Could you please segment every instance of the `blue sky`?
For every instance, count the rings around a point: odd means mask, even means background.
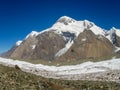
[[[120,28],[120,0],[0,0],[0,53],[6,51],[12,47],[15,43],[17,40],[21,40],[24,39],[25,36],[33,30],[40,31],[50,27],[53,23],[54,24],[59,17],[64,16],[64,15],[69,16],[77,20],[82,20],[86,19],[91,21],[95,23],[97,25],[105,29],[109,29],[113,26],[117,28]]]

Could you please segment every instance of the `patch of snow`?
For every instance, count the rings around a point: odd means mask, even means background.
[[[117,37],[118,35],[120,38],[120,29],[116,30]]]
[[[31,37],[36,36],[40,33],[36,31],[32,31],[31,33],[26,36],[25,40],[29,37]]]
[[[112,43],[111,37],[112,36],[108,35],[105,37]]]
[[[120,47],[116,47],[115,45],[115,52],[116,52],[120,51]]]
[[[86,38],[84,38],[80,41],[84,41],[82,42],[86,41]]]
[[[32,45],[32,47],[31,45],[32,49],[35,49],[36,45]]]
[[[55,57],[58,57],[66,53],[71,46],[72,46],[73,42],[73,40],[69,40],[67,44],[66,43],[65,47],[58,51],[55,55]]]
[[[24,42],[20,40],[16,42],[16,46],[18,46],[22,44],[20,43]]]

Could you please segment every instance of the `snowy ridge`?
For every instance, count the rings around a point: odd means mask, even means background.
[[[16,42],[16,46],[18,46],[22,44],[20,43],[24,42],[20,40]]]
[[[115,52],[116,52],[120,51],[120,47],[115,46]]]
[[[85,21],[76,21],[72,23],[69,23],[69,25],[66,25],[63,23],[58,22],[54,24],[51,28],[52,29],[56,32],[56,33],[61,34],[61,32],[68,32],[75,33],[77,37],[82,31],[83,33],[84,29],[88,29],[92,31],[94,34],[99,35],[105,35],[105,33],[104,29],[101,28],[95,25],[94,23],[87,20],[83,20]]]
[[[117,29],[114,27],[113,26],[111,30],[115,30],[118,37],[119,36],[120,38],[120,29]]]
[[[107,32],[107,36],[106,37],[110,42],[114,44],[116,41],[116,34],[119,38],[120,36],[120,29],[115,29],[117,28],[113,27],[108,31]]]
[[[1,58],[0,56],[0,64],[11,67],[15,67],[16,64],[22,71],[29,72],[34,74],[39,75],[46,77],[51,77],[55,78],[57,76],[55,75],[60,75],[61,78],[61,75],[73,75],[77,74],[75,75],[86,74],[91,73],[104,72],[112,70],[120,70],[120,59],[113,59],[105,61],[97,62],[91,62],[89,61],[81,64],[73,65],[60,66],[58,67],[54,66],[50,66],[39,64],[33,64],[23,61],[21,61],[9,59]]]
[[[82,24],[84,23],[81,21],[79,22],[70,23],[69,25],[64,25],[66,24],[60,23],[58,22],[54,24],[51,28],[53,31],[54,29],[54,32],[58,33],[56,34],[61,34],[62,32],[66,32],[75,33],[76,36],[78,36],[80,32],[83,32],[84,28]]]
[[[101,28],[95,25],[92,25],[94,26],[89,29],[96,35],[101,35],[105,36],[105,33],[104,29]]]
[[[90,30],[96,35],[101,35],[105,36],[107,31],[108,34],[110,32],[105,30],[106,29],[103,29],[96,25],[92,22],[88,21],[89,20],[78,21],[70,17],[66,16],[63,16],[59,18],[55,24],[51,27],[40,32],[33,31],[29,34],[26,36],[26,40],[29,36],[36,36],[43,33],[47,31],[51,31],[56,33],[60,35],[63,33],[61,32],[67,32],[74,33],[77,37],[82,31],[83,33],[84,29],[86,29]],[[114,29],[115,30],[117,35],[120,36],[120,30],[113,27],[111,30]],[[106,37],[110,40],[109,36]],[[68,24],[65,24],[66,23]]]
[[[69,25],[67,24],[72,23],[76,21],[76,20],[71,18],[67,16],[63,16],[61,17],[56,21],[62,23],[66,25]]]
[[[26,36],[25,41],[28,37],[32,37],[35,36],[35,37],[40,33],[36,31],[32,31],[31,33]]]
[[[31,37],[36,36],[43,33],[47,31],[51,31],[56,33],[60,35],[63,33],[61,32],[67,32],[74,33],[77,37],[82,31],[83,33],[84,29],[88,29],[92,31],[94,34],[99,35],[105,35],[105,33],[104,29],[101,28],[95,25],[94,23],[87,20],[81,21],[76,21],[76,20],[71,18],[67,16],[64,16],[60,17],[54,25],[50,28],[44,30],[40,32],[34,31],[33,31],[29,34],[27,35],[25,39],[26,39],[31,36]],[[66,23],[68,24],[65,24]]]

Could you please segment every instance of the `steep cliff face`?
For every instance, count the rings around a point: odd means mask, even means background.
[[[118,29],[112,28],[111,30],[107,31],[99,27],[92,22],[91,22],[87,20],[82,21],[78,21],[69,17],[65,16],[59,18],[56,22],[52,27],[47,29],[40,32],[33,31],[29,34],[26,37],[23,41],[21,41],[17,42],[15,46],[10,50],[6,53],[3,54],[4,57],[7,57],[17,59],[21,59],[42,60],[71,60],[90,59],[94,59],[105,58],[115,54],[120,51],[120,30]]]
[[[65,47],[66,42],[65,42],[64,38],[57,34],[53,32],[44,32],[43,34],[39,35],[36,37],[38,40],[38,42],[35,49],[34,48],[33,55],[32,54],[31,59],[36,59],[39,60],[37,59],[46,60],[54,60],[54,56],[58,51],[64,47]]]
[[[116,46],[119,47],[120,47],[120,37],[118,36],[116,36]]]
[[[120,35],[118,34],[120,31],[120,30],[117,30],[117,29],[113,27],[109,32],[109,33],[111,40],[112,44],[118,47],[120,47]]]
[[[95,59],[103,57],[106,57],[112,55],[113,53],[114,48],[110,41],[103,36],[99,35],[98,36],[93,33],[92,31],[88,30],[84,30],[84,31],[82,34],[81,32],[77,39],[75,39],[74,43],[71,47],[67,52],[67,54],[66,52],[63,56],[56,58],[59,60],[73,60],[88,59]]]

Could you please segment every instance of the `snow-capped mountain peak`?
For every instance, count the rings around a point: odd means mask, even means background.
[[[114,27],[112,27],[111,30],[116,30],[116,28]]]
[[[89,30],[90,30],[96,35],[101,35],[105,36],[105,30],[99,27],[92,22],[87,20],[78,21],[66,16],[63,16],[59,19],[58,20],[51,28],[52,30],[56,30],[54,31],[60,34],[62,33],[60,32],[66,32],[75,33],[76,37],[77,36],[86,29]]]
[[[120,37],[120,29],[118,29],[114,27],[113,26],[110,30],[110,32],[112,32],[116,33],[116,35]]]
[[[120,37],[120,29],[115,29],[117,28],[113,27],[108,31],[107,30],[107,34],[106,38],[108,38],[112,44],[116,45],[114,46],[119,46],[117,42],[118,42],[117,36]]]
[[[113,27],[109,30],[111,31],[112,30],[116,31],[120,31],[120,29],[118,29],[114,27]]]
[[[116,33],[116,30],[118,30],[114,27],[113,26],[110,30],[110,34]]]
[[[90,28],[94,25],[96,25],[94,23],[87,20],[84,20],[83,23],[85,27],[85,28],[89,29]]]
[[[77,20],[70,18],[72,17],[64,16],[61,17],[56,21],[62,23],[66,25],[69,25],[67,24],[72,23],[76,21]]]

